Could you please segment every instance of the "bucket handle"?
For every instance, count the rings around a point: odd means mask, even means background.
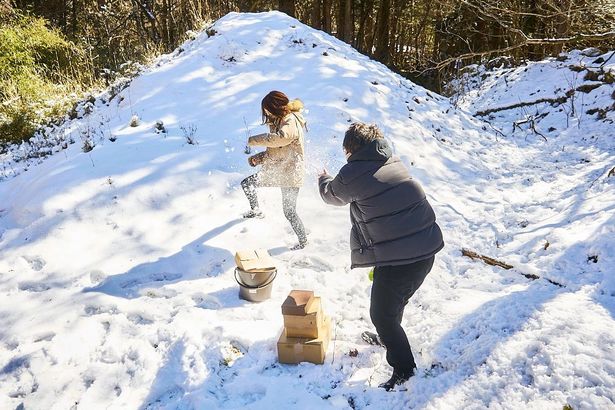
[[[273,274],[269,280],[265,283],[261,285],[257,286],[249,286],[244,283],[237,277],[238,273],[237,274],[237,269],[235,269],[234,274],[235,279],[238,284],[242,287],[252,289],[261,289],[270,285],[275,279],[277,275],[277,270],[275,270]]]

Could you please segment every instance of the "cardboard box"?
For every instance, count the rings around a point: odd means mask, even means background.
[[[282,305],[282,315],[297,315],[304,316],[311,309],[314,302],[314,298],[313,291],[299,290],[292,290]]]
[[[283,330],[277,344],[279,363],[296,364],[302,362],[310,362],[316,364],[323,364],[326,356],[331,333],[331,318],[325,317],[321,329],[319,330],[320,336],[316,339],[302,338],[294,338],[286,336],[286,330]]]
[[[267,250],[263,249],[258,249],[254,250],[244,250],[236,252],[235,259],[237,267],[246,272],[268,272],[276,269],[275,261],[269,254]]]
[[[287,337],[319,338],[319,328],[322,328],[324,323],[324,315],[322,311],[321,298],[319,297],[314,297],[314,301],[306,313],[306,315],[283,315],[285,329]]]

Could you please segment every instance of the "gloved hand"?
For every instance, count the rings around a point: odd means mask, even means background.
[[[259,165],[263,162],[265,158],[266,152],[260,152],[248,158],[248,162],[250,166],[254,167]]]

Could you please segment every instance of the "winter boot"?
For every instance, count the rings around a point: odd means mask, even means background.
[[[414,375],[414,369],[407,371],[402,371],[394,370],[391,378],[387,381],[379,385],[380,388],[384,388],[387,392],[391,390],[397,385],[401,385],[407,381]]]
[[[378,335],[372,332],[366,331],[365,331],[361,334],[361,338],[367,343],[371,345],[382,346],[380,347],[385,347]]]

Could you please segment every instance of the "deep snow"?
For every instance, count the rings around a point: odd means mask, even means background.
[[[0,206],[0,408],[146,408],[150,409],[279,408],[561,408],[567,402],[575,408],[615,408],[615,216],[615,177],[605,175],[615,164],[612,110],[601,121],[578,108],[576,117],[548,104],[505,111],[476,119],[471,113],[533,99],[536,86],[549,96],[566,89],[569,63],[593,61],[574,52],[567,63],[544,61],[514,70],[494,70],[482,81],[474,81],[457,108],[447,99],[410,83],[335,39],[276,12],[255,14],[230,14],[214,24],[215,36],[202,34],[152,65],[117,95],[103,94],[89,107],[81,106],[83,118],[69,121],[54,131],[53,138],[78,142],[38,163],[10,160],[17,152],[3,156]],[[367,269],[349,270],[348,209],[324,206],[317,193],[316,176],[323,166],[333,173],[344,163],[340,140],[350,121],[377,122],[412,173],[423,185],[435,209],[447,243],[425,283],[407,307],[404,322],[419,365],[419,375],[406,384],[406,391],[388,393],[374,387],[389,375],[382,350],[362,344],[359,334],[370,327]],[[281,211],[279,189],[260,190],[266,219],[242,220],[239,215],[248,207],[238,182],[252,171],[244,153],[246,133],[260,133],[260,99],[273,88],[302,99],[307,107],[307,183],[300,193],[298,210],[310,233],[310,245],[302,251],[287,250],[296,241]],[[334,335],[325,366],[276,364],[275,342],[283,325],[279,305],[291,288],[310,288],[323,297],[324,309],[334,318]],[[266,247],[281,261],[271,300],[257,305],[239,300],[232,273],[234,250],[249,247]],[[547,142],[526,127],[511,133],[511,122],[540,110],[550,113],[538,122]],[[509,272],[460,256],[464,246],[515,265]],[[608,106],[614,86],[606,84],[577,99],[575,103]],[[81,151],[85,138],[96,146],[88,154]],[[167,132],[156,133],[155,122],[162,120]],[[521,274],[535,274],[545,279],[529,280]],[[133,115],[139,118],[139,126],[129,126]],[[192,133],[198,144],[186,143]],[[356,348],[357,358],[347,355]]]

